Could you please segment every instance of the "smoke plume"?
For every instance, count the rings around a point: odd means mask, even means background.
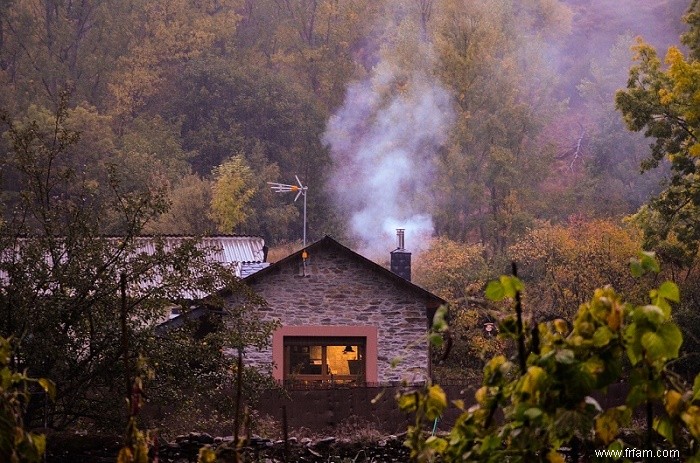
[[[419,45],[410,51],[396,49],[397,45],[384,44],[381,49],[379,59],[366,78],[349,84],[344,104],[329,121],[323,140],[329,145],[334,159],[335,171],[330,184],[337,207],[349,217],[350,234],[357,241],[362,252],[371,257],[382,256],[393,247],[396,228],[406,228],[406,248],[412,251],[420,251],[427,237],[432,235],[433,223],[430,213],[433,201],[432,187],[434,180],[436,152],[446,140],[453,118],[450,95],[432,75],[433,60],[430,45],[418,39]]]

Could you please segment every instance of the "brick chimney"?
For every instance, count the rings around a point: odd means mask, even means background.
[[[404,234],[405,230],[403,229],[397,229],[398,248],[391,252],[391,271],[396,274],[409,281],[411,281],[411,253],[405,250]]]

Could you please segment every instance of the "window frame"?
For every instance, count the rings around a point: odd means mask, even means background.
[[[326,383],[349,384],[366,384],[365,376],[366,366],[366,347],[367,341],[366,337],[339,337],[317,336],[285,336],[283,340],[284,352],[284,382],[301,383],[317,382]],[[355,359],[345,359],[348,363],[348,370],[350,370],[350,361],[360,362],[361,367],[358,373],[335,373],[330,368],[329,347],[340,347],[351,346],[356,347]],[[319,373],[315,373],[300,371],[294,371],[296,366],[302,366],[304,363],[306,367],[319,367]],[[314,347],[320,347],[320,359],[312,358],[311,353]],[[299,352],[295,352],[298,348]]]
[[[364,349],[364,383],[378,383],[378,364],[377,360],[378,346],[378,328],[371,326],[323,326],[282,326],[273,333],[272,345],[273,351],[273,376],[277,381],[282,382],[286,379],[285,370],[289,364],[289,359],[285,359],[285,337],[292,338],[315,338],[320,341],[331,339],[348,338],[359,338],[365,340]],[[317,378],[311,378],[310,381],[318,382]]]

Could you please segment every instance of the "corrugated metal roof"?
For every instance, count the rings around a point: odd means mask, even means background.
[[[270,264],[266,262],[250,262],[248,263],[243,263],[240,268],[240,278],[244,278],[252,274],[269,266]]]
[[[245,277],[270,264],[265,263],[264,239],[256,236],[230,235],[218,235],[199,238],[197,247],[205,252],[207,260],[224,265],[231,269],[236,276]],[[143,236],[135,238],[136,249],[135,253],[153,254],[156,250],[156,238],[151,236]],[[166,251],[177,248],[184,240],[192,240],[191,236],[170,236],[161,236]],[[0,269],[0,283],[7,284],[7,273]],[[9,249],[4,250],[8,255],[3,257],[7,258],[11,253],[20,251],[21,243],[26,239],[20,239],[19,244],[20,248],[13,251]],[[203,297],[207,294],[189,294],[183,297]],[[120,237],[105,237],[110,240],[119,241]],[[48,254],[45,259],[50,260]]]
[[[252,236],[228,235],[212,236],[204,237],[199,240],[199,245],[200,249],[206,250],[208,259],[213,262],[217,262],[223,264],[229,264],[251,262],[264,262],[264,238]],[[139,237],[135,241],[142,252],[151,253],[155,252],[155,240],[151,237]],[[192,239],[192,237],[182,236],[162,236],[166,249],[178,247],[184,240]]]

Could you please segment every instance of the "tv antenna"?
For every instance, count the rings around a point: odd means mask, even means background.
[[[306,201],[308,187],[303,185],[297,175],[295,177],[298,185],[292,185],[273,182],[267,182],[271,189],[275,192],[280,193],[297,192],[293,202],[296,202],[302,195],[304,200],[303,207],[303,247],[306,248],[306,239],[307,217],[306,208],[307,210],[307,199]]]

